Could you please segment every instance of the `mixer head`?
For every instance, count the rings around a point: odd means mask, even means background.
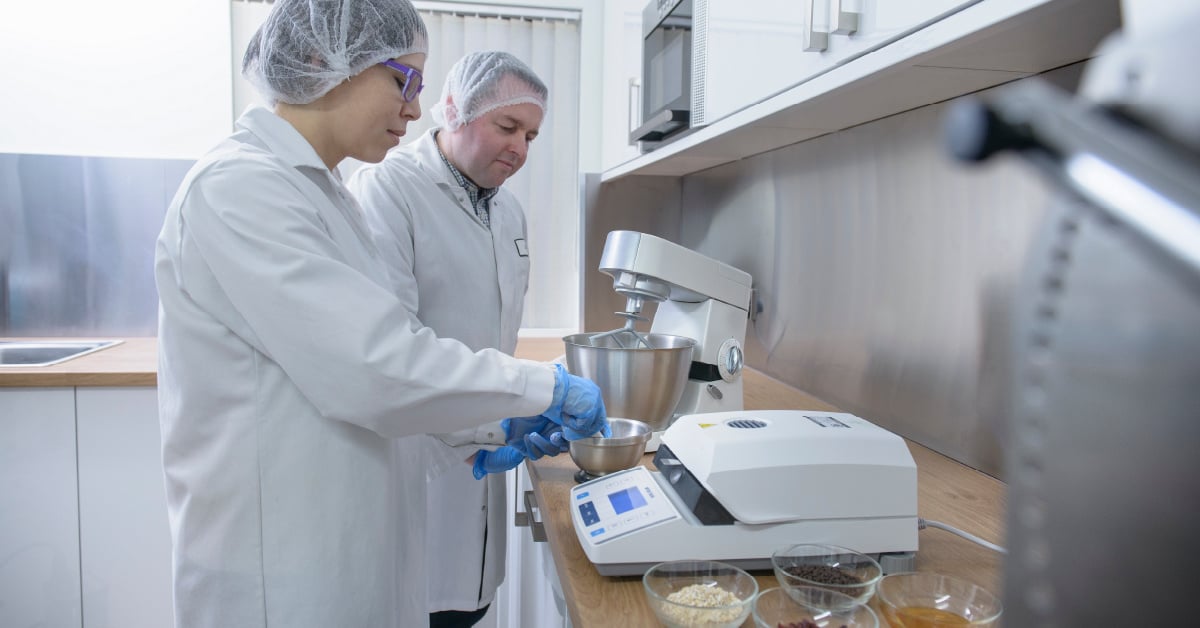
[[[647,320],[640,315],[647,301],[657,302],[649,333],[689,338],[695,345],[678,408],[681,414],[738,410],[742,408],[741,366],[742,362],[741,343],[744,337],[751,297],[751,278],[749,274],[722,262],[657,236],[630,231],[613,231],[608,234],[598,270],[613,277],[614,290],[627,298],[626,311],[616,313],[627,320],[624,327],[600,334],[600,340],[627,349],[647,348],[648,341],[632,328],[636,320]]]
[[[630,272],[618,272],[613,274],[615,291],[627,297],[627,312],[635,315],[640,314],[646,300],[660,302],[668,298],[671,292],[671,286],[660,279],[647,275]]]

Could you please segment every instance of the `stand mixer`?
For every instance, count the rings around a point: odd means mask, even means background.
[[[636,320],[648,320],[640,314],[647,300],[657,302],[658,307],[650,329],[651,334],[682,336],[696,341],[686,384],[671,418],[687,414],[741,410],[743,406],[742,378],[743,346],[750,305],[751,277],[748,273],[656,236],[632,231],[613,231],[608,234],[598,269],[614,278],[614,291],[627,297],[626,311],[615,313],[626,318],[625,327],[592,338],[610,334],[631,336],[631,342],[649,349],[650,345],[633,327]],[[657,437],[648,449],[652,451],[657,442]]]

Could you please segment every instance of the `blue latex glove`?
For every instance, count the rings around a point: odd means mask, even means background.
[[[607,437],[611,436],[611,429],[608,424],[604,404],[598,386],[590,380],[570,374],[561,364],[556,364],[555,389],[550,407],[540,415],[562,426],[564,435],[567,440],[578,440],[599,433]]]
[[[490,473],[503,473],[519,465],[526,457],[523,453],[511,446],[506,446],[493,451],[481,450],[477,452],[472,471],[475,479],[480,480]]]
[[[536,460],[545,455],[554,456],[569,450],[569,445],[562,431],[562,427],[542,416],[532,417],[509,418],[501,420],[501,426],[505,433],[507,444],[519,450],[532,460]]]

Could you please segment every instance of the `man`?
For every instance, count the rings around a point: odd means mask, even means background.
[[[522,167],[544,118],[548,89],[530,68],[511,54],[493,51],[468,54],[451,68],[442,95],[431,111],[437,125],[411,145],[390,152],[383,162],[360,169],[348,185],[362,204],[397,293],[421,323],[442,337],[456,339],[474,350],[494,348],[510,354],[515,350],[529,271],[525,216],[518,200],[501,185]],[[506,521],[505,479],[501,472],[476,480],[484,474],[460,462],[476,450],[453,450],[428,437],[427,446],[441,451],[442,462],[430,470],[427,513],[430,626],[473,626],[486,612],[503,577]],[[558,435],[553,446],[526,453],[532,457],[566,451],[566,442]],[[488,473],[516,466],[524,458],[514,457],[485,464]]]

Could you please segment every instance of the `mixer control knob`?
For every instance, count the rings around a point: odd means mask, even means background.
[[[731,382],[737,379],[744,365],[744,356],[740,343],[735,339],[729,338],[721,346],[718,353],[717,368],[723,380]]]

